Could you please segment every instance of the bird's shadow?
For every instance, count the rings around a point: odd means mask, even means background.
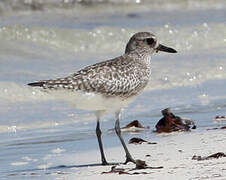
[[[89,164],[85,164],[73,165],[61,165],[53,167],[50,167],[45,170],[63,169],[78,168],[88,167],[91,167],[104,166],[100,163],[93,163]]]
[[[61,165],[45,168],[46,169],[40,168],[27,169],[19,170],[9,171],[6,173],[10,176],[11,175],[19,175],[21,172],[21,174],[26,173],[32,172],[33,173],[38,171],[42,171],[44,170],[45,172],[49,170],[60,170],[67,169],[76,168],[91,167],[106,166],[110,166],[118,164],[121,164],[119,163],[112,163],[108,165],[104,165],[100,163],[89,163],[91,164],[87,164],[71,165]]]
[[[50,170],[55,169],[66,169],[75,168],[90,167],[101,166],[105,166],[103,164],[99,163],[90,163],[92,164],[87,164],[73,165],[61,165],[53,167],[49,167],[48,169]]]

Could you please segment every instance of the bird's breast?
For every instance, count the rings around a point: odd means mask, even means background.
[[[135,96],[126,97],[128,98],[109,96],[104,96],[103,94],[99,93],[92,92],[74,91],[70,91],[70,92],[63,90],[58,90],[56,91],[51,91],[51,95],[52,95],[59,100],[70,104],[74,106],[75,108],[85,110],[90,110],[94,111],[101,110],[112,112],[116,111],[124,107],[128,106],[131,102],[135,100]]]

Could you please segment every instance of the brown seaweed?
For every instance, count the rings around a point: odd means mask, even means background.
[[[215,158],[216,159],[224,157],[226,157],[226,153],[225,155],[223,152],[219,152],[205,157],[203,157],[194,155],[192,158],[192,160],[195,160],[199,161],[213,159]]]
[[[146,174],[150,174],[153,172],[139,172],[141,171],[132,172],[130,171],[145,169],[162,169],[163,167],[164,166],[155,167],[151,167],[147,166],[146,162],[138,159],[137,161],[136,159],[136,167],[134,168],[128,169],[130,168],[124,169],[126,168],[117,168],[116,166],[112,166],[110,171],[106,172],[102,172],[102,174],[105,174],[116,173],[120,175],[124,174],[131,175]]]
[[[176,116],[171,112],[170,108],[165,108],[167,109],[162,110],[162,114],[163,116],[158,122],[155,127],[156,127],[156,131],[154,132],[161,133],[163,132],[168,133],[176,131],[190,131],[190,129],[196,129],[196,126],[193,120],[187,119],[182,118],[178,116]]]
[[[151,144],[158,144],[155,142],[151,142],[144,140],[143,139],[134,137],[135,138],[131,138],[129,141],[129,144],[140,144],[144,143]]]

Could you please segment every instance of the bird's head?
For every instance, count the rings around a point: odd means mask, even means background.
[[[163,45],[158,43],[157,39],[155,35],[149,32],[138,32],[132,36],[127,44],[126,48],[125,53],[128,53],[135,50],[145,50],[151,53],[158,52],[158,51],[162,51],[170,53],[174,53],[178,52],[174,49]]]

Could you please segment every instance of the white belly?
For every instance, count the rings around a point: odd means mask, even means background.
[[[73,105],[75,108],[80,109],[87,110],[91,110],[98,111],[96,110],[115,111],[119,110],[122,108],[128,106],[131,102],[135,100],[136,97],[135,96],[130,98],[124,99],[117,97],[105,97],[100,94],[90,93],[86,93],[78,91],[74,92],[71,92],[63,90],[60,90],[56,91],[50,91],[49,93],[55,97],[55,98],[63,101]]]

